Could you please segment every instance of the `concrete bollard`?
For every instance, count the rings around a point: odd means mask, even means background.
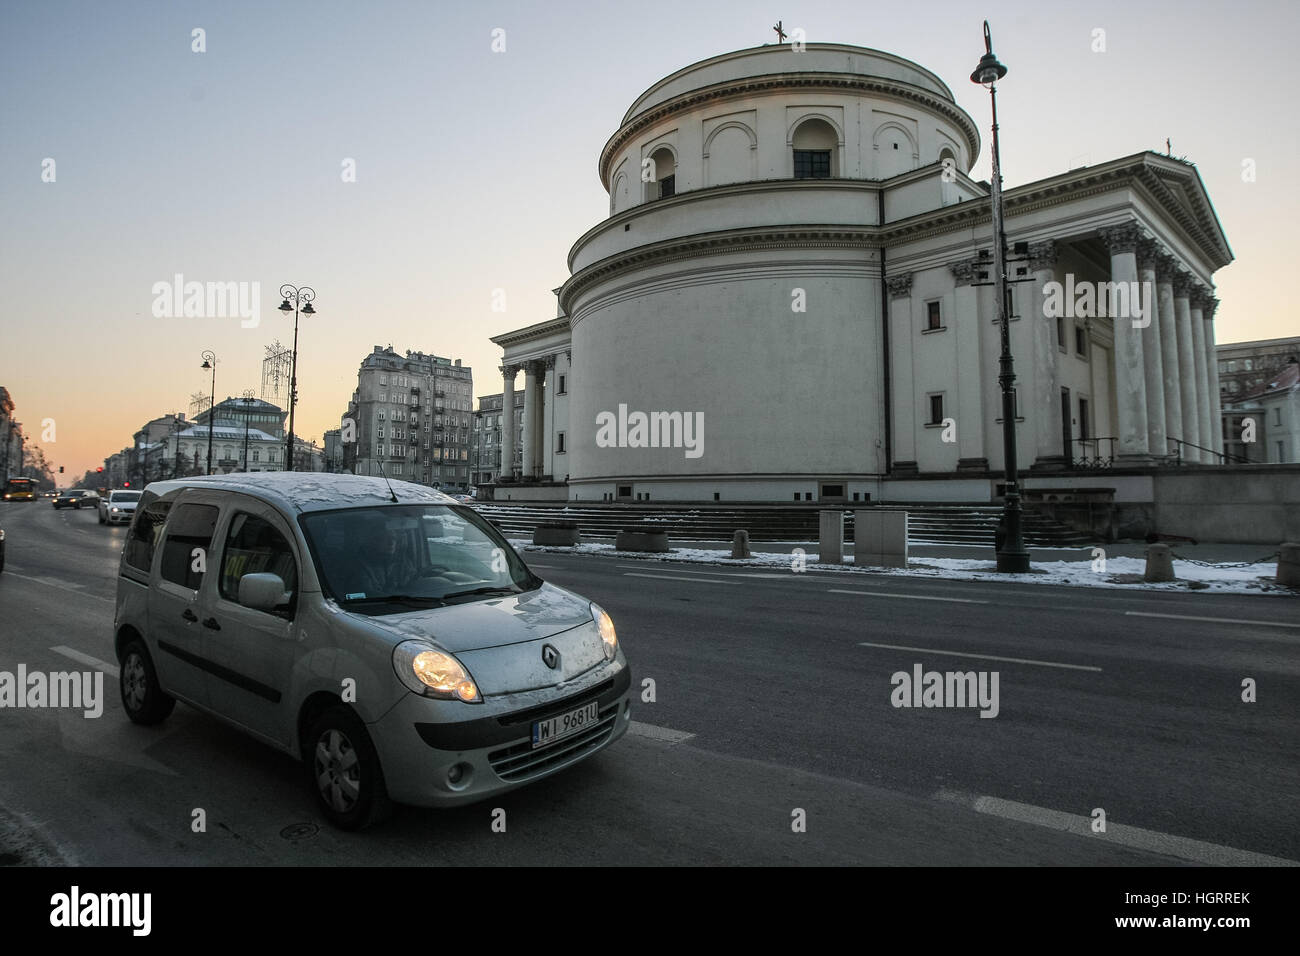
[[[855,510],[854,515],[854,564],[882,567],[908,567],[908,513],[903,510],[878,508],[869,510]]]
[[[819,563],[843,564],[844,524],[843,511],[820,511],[819,516]]]
[[[1276,584],[1296,588],[1300,588],[1300,543],[1292,542],[1282,543],[1279,549],[1276,577]]]
[[[1151,582],[1168,582],[1177,580],[1173,569],[1171,549],[1167,544],[1150,544],[1146,550],[1146,566],[1144,576],[1144,581]]]
[[[736,530],[733,535],[733,544],[731,558],[736,559],[751,558],[752,556],[749,545],[749,538],[747,530]]]

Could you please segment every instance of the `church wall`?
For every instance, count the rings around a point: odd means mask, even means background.
[[[571,406],[572,477],[800,472],[877,473],[884,470],[877,268],[860,250],[792,249],[774,253],[704,257],[686,270],[672,263],[614,279],[583,292],[572,305],[573,349],[581,385],[574,390]],[[620,403],[630,411],[703,413],[704,439],[700,457],[686,457],[684,448],[598,448],[597,414],[606,411],[617,415]],[[804,290],[807,312],[791,311],[795,288]]]

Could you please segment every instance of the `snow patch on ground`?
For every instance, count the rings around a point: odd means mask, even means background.
[[[1295,595],[1295,590],[1275,585],[1276,562],[1269,561],[1240,566],[1233,564],[1209,565],[1174,559],[1174,572],[1179,581],[1164,583],[1144,583],[1145,559],[1118,556],[1106,559],[1103,570],[1094,571],[1091,557],[1078,561],[1035,562],[1031,574],[998,574],[993,560],[931,557],[912,557],[907,568],[869,568],[846,564],[838,565],[817,563],[815,551],[805,557],[807,570],[842,573],[847,576],[874,574],[959,580],[1007,582],[1181,592],[1191,589],[1220,593]],[[571,547],[534,546],[529,539],[512,539],[511,544],[519,551],[538,553],[576,553],[648,562],[687,562],[738,567],[791,570],[794,557],[791,553],[754,553],[750,559],[730,559],[730,551],[679,547],[663,554],[619,551],[609,544],[587,543]]]

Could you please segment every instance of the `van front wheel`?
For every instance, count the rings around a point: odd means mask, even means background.
[[[390,814],[392,807],[388,797],[378,755],[363,723],[350,708],[340,705],[328,709],[315,720],[308,734],[310,749],[305,757],[320,808],[330,822],[341,829],[358,830],[379,822]]]

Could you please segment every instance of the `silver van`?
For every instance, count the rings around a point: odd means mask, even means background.
[[[476,512],[425,486],[379,478],[315,473],[250,473],[154,482],[142,494],[121,557],[114,627],[123,705],[131,720],[145,725],[163,721],[180,699],[305,762],[323,814],[339,828],[357,829],[385,817],[393,802],[432,807],[476,801],[549,775],[603,750],[628,730],[632,677],[609,615],[586,599],[539,579],[491,524]]]

